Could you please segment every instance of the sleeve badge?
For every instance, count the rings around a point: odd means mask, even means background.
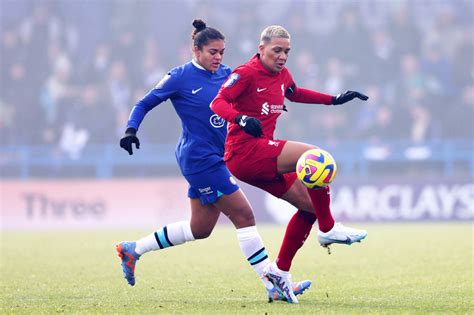
[[[239,79],[240,77],[240,75],[236,73],[232,73],[225,83],[224,83],[223,87],[226,88],[232,87]]]
[[[168,80],[171,76],[171,74],[169,73],[165,75],[158,83],[155,87],[155,89],[159,89],[163,87],[163,86]]]

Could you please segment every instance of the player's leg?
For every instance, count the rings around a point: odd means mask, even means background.
[[[270,263],[262,240],[255,225],[255,220],[253,211],[247,199],[228,170],[224,163],[223,163],[204,173],[191,175],[185,177],[193,188],[193,193],[200,193],[200,200],[202,205],[212,206],[214,209],[222,211],[233,223],[237,230],[237,237],[242,251],[247,260],[261,278],[263,275],[263,268]],[[196,224],[197,227],[203,227],[205,222],[201,224]],[[193,233],[195,232],[193,225]]]
[[[330,210],[330,196],[328,193],[329,189],[301,189],[303,185],[296,182],[295,187],[284,196],[284,199],[295,205],[299,209],[307,211],[309,209],[300,208],[300,204],[307,205],[309,197],[318,220],[319,229],[323,232],[327,232],[332,229],[335,223]],[[295,172],[296,163],[300,156],[309,149],[315,148],[315,146],[299,142],[287,141],[284,146],[277,160],[277,167],[280,174]]]
[[[293,150],[286,150],[288,142],[283,140],[270,141],[264,139],[257,141],[253,147],[253,154],[252,158],[236,156],[227,161],[227,164],[232,173],[242,180],[248,183],[264,190],[279,198],[286,197],[296,197],[289,201],[299,209],[289,222],[285,235],[277,260],[277,268],[284,272],[288,272],[291,266],[291,261],[310,233],[312,226],[316,219],[311,201],[307,195],[306,191],[302,186],[294,185],[296,178],[295,170],[289,166],[300,157],[300,153]],[[305,146],[302,152],[313,147],[300,143],[301,146]],[[297,194],[292,193],[286,194],[289,191],[293,192],[295,189]],[[288,174],[278,174],[280,169],[281,173],[287,172]],[[303,193],[306,198],[300,198]],[[293,173],[288,173],[291,169]]]
[[[253,210],[246,197],[233,178],[226,166],[223,164],[209,175],[210,191],[214,192],[213,197],[209,196],[209,201],[213,202],[214,206],[227,216],[236,228],[239,245],[245,257],[262,281],[267,290],[271,290],[275,287],[264,277],[264,269],[270,262],[261,237],[256,226]]]
[[[220,215],[220,212],[214,205],[210,204],[202,205],[200,199],[193,198],[190,199],[191,205],[191,212],[190,227],[192,235],[195,239],[204,239],[210,236],[217,222]]]
[[[180,221],[168,224],[162,227],[156,231],[136,241],[136,248],[135,250],[140,256],[150,251],[165,249],[173,246],[180,245],[186,242],[207,238],[211,233],[219,217],[220,213],[216,208],[211,205],[201,205],[200,200],[196,198],[190,198],[191,213],[191,217],[190,221]]]
[[[278,261],[282,268],[289,268],[291,265],[291,261],[297,249],[294,244],[301,244],[301,242],[295,242],[299,235],[303,240],[307,238],[302,235],[311,229],[309,226],[312,208],[319,209],[330,209],[330,192],[329,187],[317,190],[325,193],[320,198],[310,197],[306,187],[296,179],[291,187],[281,198],[287,201],[299,209],[290,221],[287,228],[288,237],[285,234],[284,243],[281,248]],[[326,232],[322,232],[321,227],[318,233],[318,239],[321,245],[326,247],[331,244],[336,243],[345,244],[349,245],[355,242],[359,242],[366,237],[368,231],[347,227],[337,222]],[[301,222],[302,218],[307,218],[306,222]],[[288,173],[287,176],[295,173]],[[289,239],[286,243],[287,238]]]
[[[254,154],[251,159],[244,156],[237,155],[225,162],[232,173],[240,179],[252,185],[267,191],[277,196],[281,196],[287,190],[286,183],[283,176],[276,175],[276,159],[281,150],[282,146],[280,142],[276,141],[269,141],[264,139],[258,141],[254,147]],[[273,264],[265,271],[271,273],[288,283],[291,283],[290,276],[288,270],[282,270]],[[306,288],[310,286],[311,281],[304,281],[299,283],[295,283],[293,289],[301,285]],[[298,293],[303,291],[292,290]]]
[[[186,178],[193,188],[193,192],[199,194],[201,204],[207,207],[212,207],[217,214],[219,210],[226,214],[236,227],[240,246],[245,256],[258,275],[262,274],[261,270],[269,261],[268,256],[263,245],[261,238],[256,228],[254,215],[251,206],[227,168],[223,162],[210,170],[200,174],[187,175]],[[196,217],[195,222],[196,227],[202,230],[202,226],[206,226],[206,218]],[[216,217],[211,226],[213,228],[215,224]],[[193,224],[193,233],[195,233]]]
[[[263,277],[263,270],[266,265],[270,263],[265,247],[256,226],[253,211],[247,199],[240,188],[234,192],[228,195],[224,194],[216,201],[215,206],[223,212],[231,221],[234,225],[237,231],[237,236],[239,243],[241,249],[249,263],[259,276]]]
[[[207,238],[211,233],[218,219],[220,212],[212,204],[202,205],[199,199],[195,198],[190,198],[191,210],[191,217],[190,221],[180,221],[168,224],[148,235],[136,241],[130,242],[122,242],[116,245],[117,252],[121,260],[124,276],[129,284],[133,286],[135,283],[135,275],[134,273],[136,264],[140,257],[147,252],[164,249],[182,244],[199,239]]]
[[[298,209],[297,211],[288,222],[287,226],[277,259],[277,264],[280,269],[288,271],[291,267],[291,264],[297,252],[302,246],[310,234],[312,227],[316,220],[316,216],[314,213],[313,206],[308,196],[305,187],[296,178],[296,173],[287,173],[289,174],[282,175],[286,180],[289,189],[280,197],[293,205]],[[306,194],[306,198],[302,196]]]
[[[267,290],[269,301],[283,299],[291,303],[299,303],[293,290],[293,285],[291,281],[288,281],[288,274],[286,278],[272,272],[269,259],[262,240],[257,230],[253,211],[246,197],[240,189],[231,194],[222,196],[217,200],[215,204],[222,212],[228,216],[235,226],[237,230],[237,236],[241,250],[249,263],[261,279]],[[297,293],[301,293],[310,286],[310,282],[303,283],[303,289]]]
[[[367,236],[367,231],[346,227],[339,223],[335,224],[330,208],[330,188],[328,187],[321,189],[310,189],[305,187],[300,181],[295,181],[291,187],[281,198],[289,202],[302,211],[313,212],[309,206],[310,202],[318,220],[319,229],[318,234],[318,238],[321,245],[326,246],[335,243],[351,244],[354,242],[359,242]],[[283,173],[294,172],[297,161],[301,154],[315,147],[304,143],[287,141],[284,146],[281,153],[278,158],[277,163],[279,173]],[[293,234],[292,230],[304,231],[305,224],[300,223],[301,219],[294,222],[290,221],[287,232]]]
[[[286,141],[282,144],[283,147],[277,159],[277,165],[278,173],[283,174],[285,173],[294,172],[296,167],[296,164],[300,156],[305,152],[311,149],[316,148],[316,146],[300,142],[292,141]]]
[[[168,224],[147,236],[137,241],[136,251],[140,256],[149,251],[165,249],[169,247],[180,245],[190,241],[207,238],[211,233],[217,222],[220,213],[212,204],[202,205],[199,199],[195,198],[190,198],[191,218],[189,221],[180,221]]]

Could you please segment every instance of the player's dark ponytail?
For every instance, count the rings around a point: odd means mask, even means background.
[[[206,23],[203,21],[199,19],[195,19],[192,24],[195,28],[195,30],[193,32],[193,40],[195,36],[198,32],[199,32],[206,28]]]
[[[207,45],[209,41],[216,40],[225,40],[224,36],[219,30],[206,26],[206,24],[203,20],[199,19],[195,19],[192,24],[195,28],[192,33],[192,38],[194,46],[197,46],[200,50],[205,45]]]

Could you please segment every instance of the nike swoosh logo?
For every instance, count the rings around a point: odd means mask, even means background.
[[[192,93],[192,94],[196,94],[197,93],[204,88],[202,86],[201,88],[194,90],[193,88]]]
[[[327,245],[336,244],[345,244],[349,245],[353,243],[352,239],[348,236],[347,235],[345,240],[339,240],[323,238],[324,242],[323,243]]]
[[[257,92],[261,92],[267,89],[268,88],[257,88]]]
[[[240,125],[241,127],[245,127],[246,125],[246,121],[241,120]]]

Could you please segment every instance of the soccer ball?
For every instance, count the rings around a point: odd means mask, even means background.
[[[316,148],[307,151],[301,155],[297,162],[296,168],[296,172],[299,179],[305,186],[311,189],[317,189],[326,187],[334,180],[337,169],[336,163],[333,157],[326,151],[322,149]]]

